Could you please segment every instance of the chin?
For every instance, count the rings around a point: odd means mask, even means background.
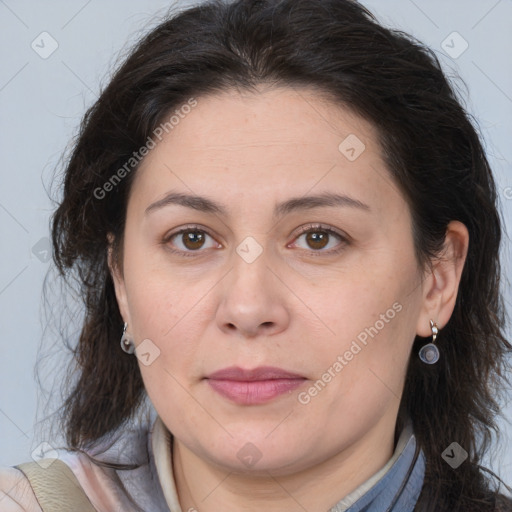
[[[260,434],[242,438],[238,437],[225,439],[217,443],[210,438],[204,442],[207,443],[200,448],[200,453],[196,452],[199,457],[207,460],[226,471],[257,476],[268,476],[269,473],[276,476],[282,476],[294,473],[306,468],[315,463],[315,449],[307,450],[313,455],[309,456],[304,451],[303,440],[299,439],[296,443],[285,443],[284,438],[268,440],[268,431]],[[212,451],[212,445],[216,447],[216,451]]]

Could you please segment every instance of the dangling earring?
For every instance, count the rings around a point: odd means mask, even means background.
[[[128,325],[125,321],[123,329],[123,332],[120,343],[122,350],[128,354],[133,354],[135,350],[135,346],[133,341],[126,333],[127,325]]]
[[[425,345],[421,348],[419,352],[419,356],[422,361],[427,364],[435,364],[439,360],[440,356],[439,350],[435,344],[434,344],[437,337],[438,331],[437,324],[430,320],[430,324],[432,332],[432,342]]]

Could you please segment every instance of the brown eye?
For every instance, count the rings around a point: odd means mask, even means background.
[[[180,253],[187,255],[187,253],[198,252],[204,252],[202,249],[214,248],[218,246],[213,238],[207,233],[204,230],[195,228],[184,228],[169,236],[165,239],[165,243],[170,245],[173,252]]]
[[[325,248],[324,247],[328,244],[330,235],[325,232],[315,231],[306,233],[306,240],[308,244],[311,248],[316,250]]]
[[[204,243],[205,237],[204,233],[197,231],[189,231],[181,233],[182,240],[184,245],[187,249],[194,250],[200,249]]]
[[[342,250],[348,243],[348,239],[336,232],[332,229],[320,226],[311,226],[311,225],[301,229],[302,233],[295,240],[294,245],[295,245],[312,253],[325,254],[333,254]]]

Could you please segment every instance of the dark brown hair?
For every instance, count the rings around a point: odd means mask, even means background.
[[[500,289],[499,253],[501,230],[494,179],[474,124],[445,76],[435,53],[408,34],[382,27],[368,10],[352,0],[238,0],[231,2],[212,1],[184,11],[164,21],[139,42],[84,117],[65,170],[63,198],[52,219],[53,258],[62,277],[79,279],[86,313],[74,354],[79,375],[64,404],[63,421],[70,449],[82,449],[95,444],[101,437],[114,432],[134,413],[146,397],[136,358],[123,355],[119,343],[123,325],[107,263],[107,233],[114,234],[113,253],[122,271],[122,250],[127,200],[136,166],[101,199],[96,192],[122,167],[170,113],[190,98],[235,88],[254,91],[259,84],[289,87],[312,87],[371,122],[377,128],[384,157],[390,173],[410,205],[414,227],[414,241],[419,264],[425,269],[441,250],[449,221],[460,220],[469,229],[470,243],[454,313],[438,337],[442,355],[438,365],[423,365],[416,354],[425,339],[415,339],[397,424],[398,433],[407,414],[413,419],[415,434],[427,460],[425,482],[416,511],[447,511],[494,510],[496,497],[480,463],[492,440],[500,388],[506,380],[505,353],[512,348],[504,336],[505,317]],[[469,459],[454,471],[441,457],[442,451],[455,440],[469,452]]]

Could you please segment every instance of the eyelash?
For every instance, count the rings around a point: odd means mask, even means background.
[[[299,229],[299,233],[295,236],[294,243],[301,235],[312,232],[323,232],[328,234],[331,236],[333,235],[339,239],[340,241],[339,247],[325,251],[321,250],[312,250],[308,251],[311,255],[315,257],[322,256],[330,256],[337,255],[345,249],[345,246],[349,244],[349,240],[347,236],[328,226],[320,224],[309,224],[300,228]]]
[[[318,250],[310,250],[309,253],[315,257],[322,256],[330,256],[338,254],[344,250],[349,243],[348,237],[328,226],[320,224],[310,224],[299,228],[299,232],[295,237],[294,242],[301,236],[310,232],[324,232],[339,238],[340,242],[340,247],[326,251]],[[203,227],[198,225],[188,225],[166,236],[162,242],[167,247],[170,252],[186,257],[194,257],[198,255],[196,253],[204,252],[199,249],[195,251],[185,251],[173,249],[168,246],[169,242],[175,237],[187,232],[195,231],[207,234],[209,236],[213,239],[213,235],[209,233],[209,231]]]
[[[190,225],[182,228],[177,231],[170,234],[166,236],[162,242],[167,248],[171,253],[177,254],[181,256],[188,257],[194,257],[198,255],[196,253],[204,252],[199,250],[195,251],[187,251],[177,250],[170,247],[168,245],[171,240],[181,234],[192,231],[192,232],[197,231],[203,233],[205,233],[212,238],[214,238],[212,234],[210,234],[208,230],[198,225]]]

